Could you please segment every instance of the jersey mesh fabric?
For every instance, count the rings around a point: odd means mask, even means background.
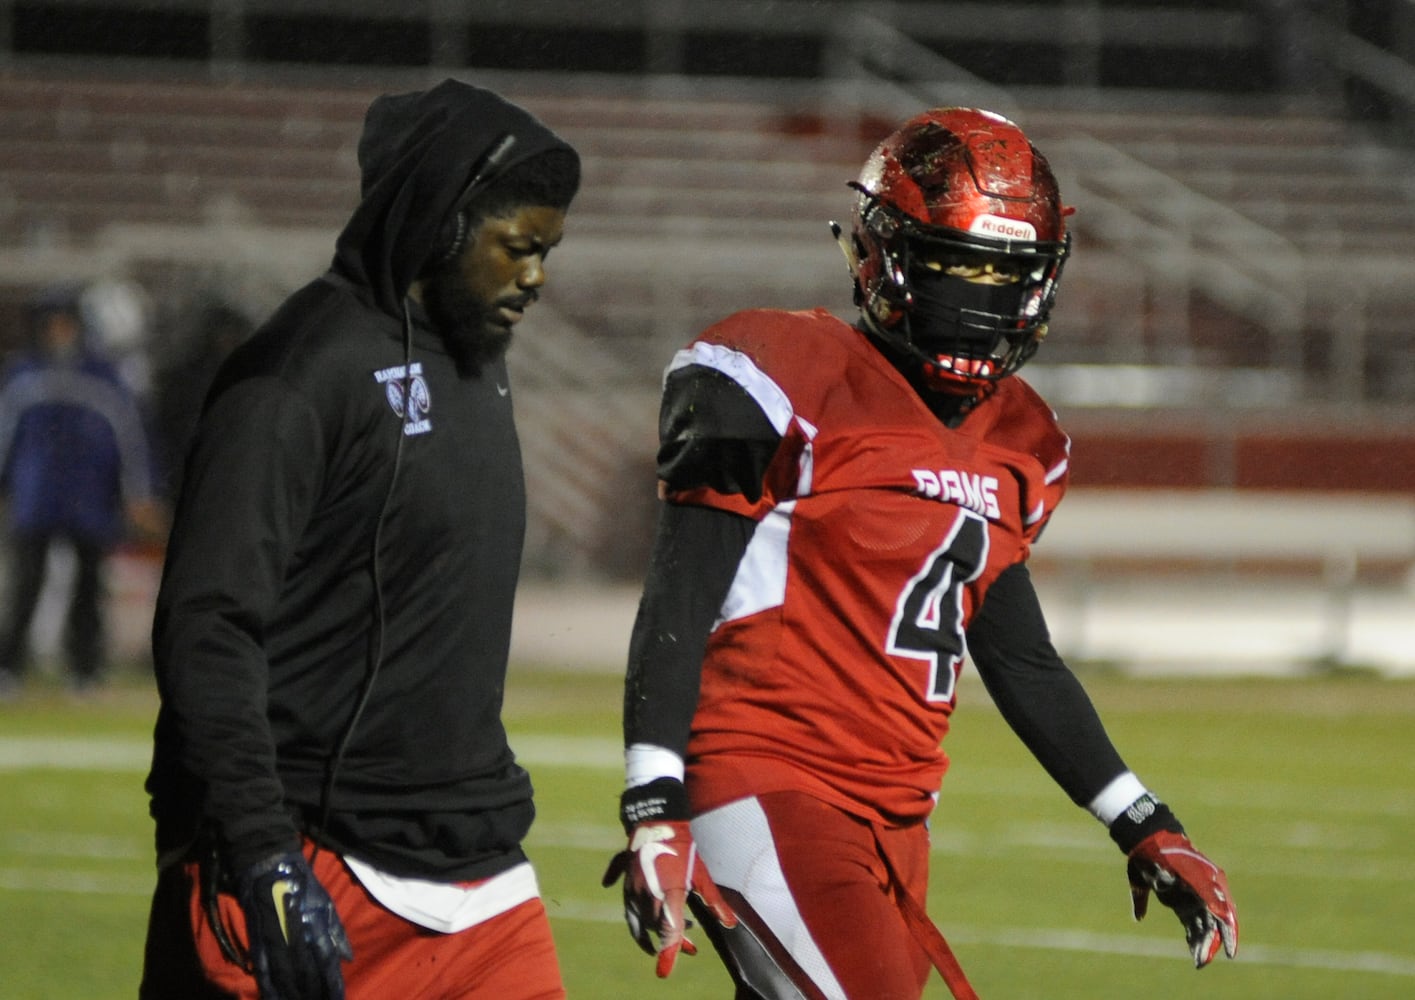
[[[1064,492],[1068,442],[1045,403],[1018,378],[1008,379],[956,429],[946,428],[861,333],[822,310],[805,313],[755,311],[738,314],[711,328],[674,363],[703,365],[734,379],[757,401],[782,437],[756,500],[706,487],[669,492],[671,502],[706,505],[745,514],[759,521],[707,648],[699,705],[689,746],[688,777],[696,812],[748,794],[801,790],[873,820],[904,823],[928,815],[948,761],[939,744],[947,732],[967,622],[998,574],[1023,559]]]

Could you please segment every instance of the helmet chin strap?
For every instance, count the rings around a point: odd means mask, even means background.
[[[863,295],[858,277],[859,267],[859,259],[853,239],[844,233],[842,225],[836,221],[829,221],[829,227],[833,237],[844,257],[850,274],[854,283],[854,301],[857,306],[862,306],[864,301]]]

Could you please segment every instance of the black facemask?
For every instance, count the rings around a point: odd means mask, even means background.
[[[992,285],[976,283],[923,268],[911,270],[909,282],[914,302],[908,313],[910,340],[919,349],[928,355],[943,354],[961,358],[990,358],[1006,352],[1006,335],[1017,333],[1017,317],[1028,288],[1023,284]]]

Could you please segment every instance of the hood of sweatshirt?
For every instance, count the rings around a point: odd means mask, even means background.
[[[449,79],[429,90],[377,97],[368,108],[358,149],[362,199],[337,240],[333,270],[368,291],[379,309],[397,316],[409,288],[433,257],[442,252],[445,227],[465,202],[467,185],[497,146],[504,152],[482,178],[483,183],[513,165],[555,148],[575,151],[534,116],[491,91]],[[509,134],[514,140],[508,149],[502,144]]]

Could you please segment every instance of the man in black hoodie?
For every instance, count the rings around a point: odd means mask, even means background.
[[[295,293],[222,367],[206,400],[184,474],[155,615],[153,645],[161,700],[149,789],[159,862],[141,994],[145,998],[341,998],[380,997],[561,998],[563,992],[545,911],[521,843],[533,818],[531,783],[509,748],[500,715],[525,517],[524,484],[504,355],[512,330],[545,281],[544,259],[558,240],[580,177],[577,153],[527,112],[488,91],[449,80],[427,91],[380,97],[369,108],[359,149],[363,197],[339,239],[331,269]]]

